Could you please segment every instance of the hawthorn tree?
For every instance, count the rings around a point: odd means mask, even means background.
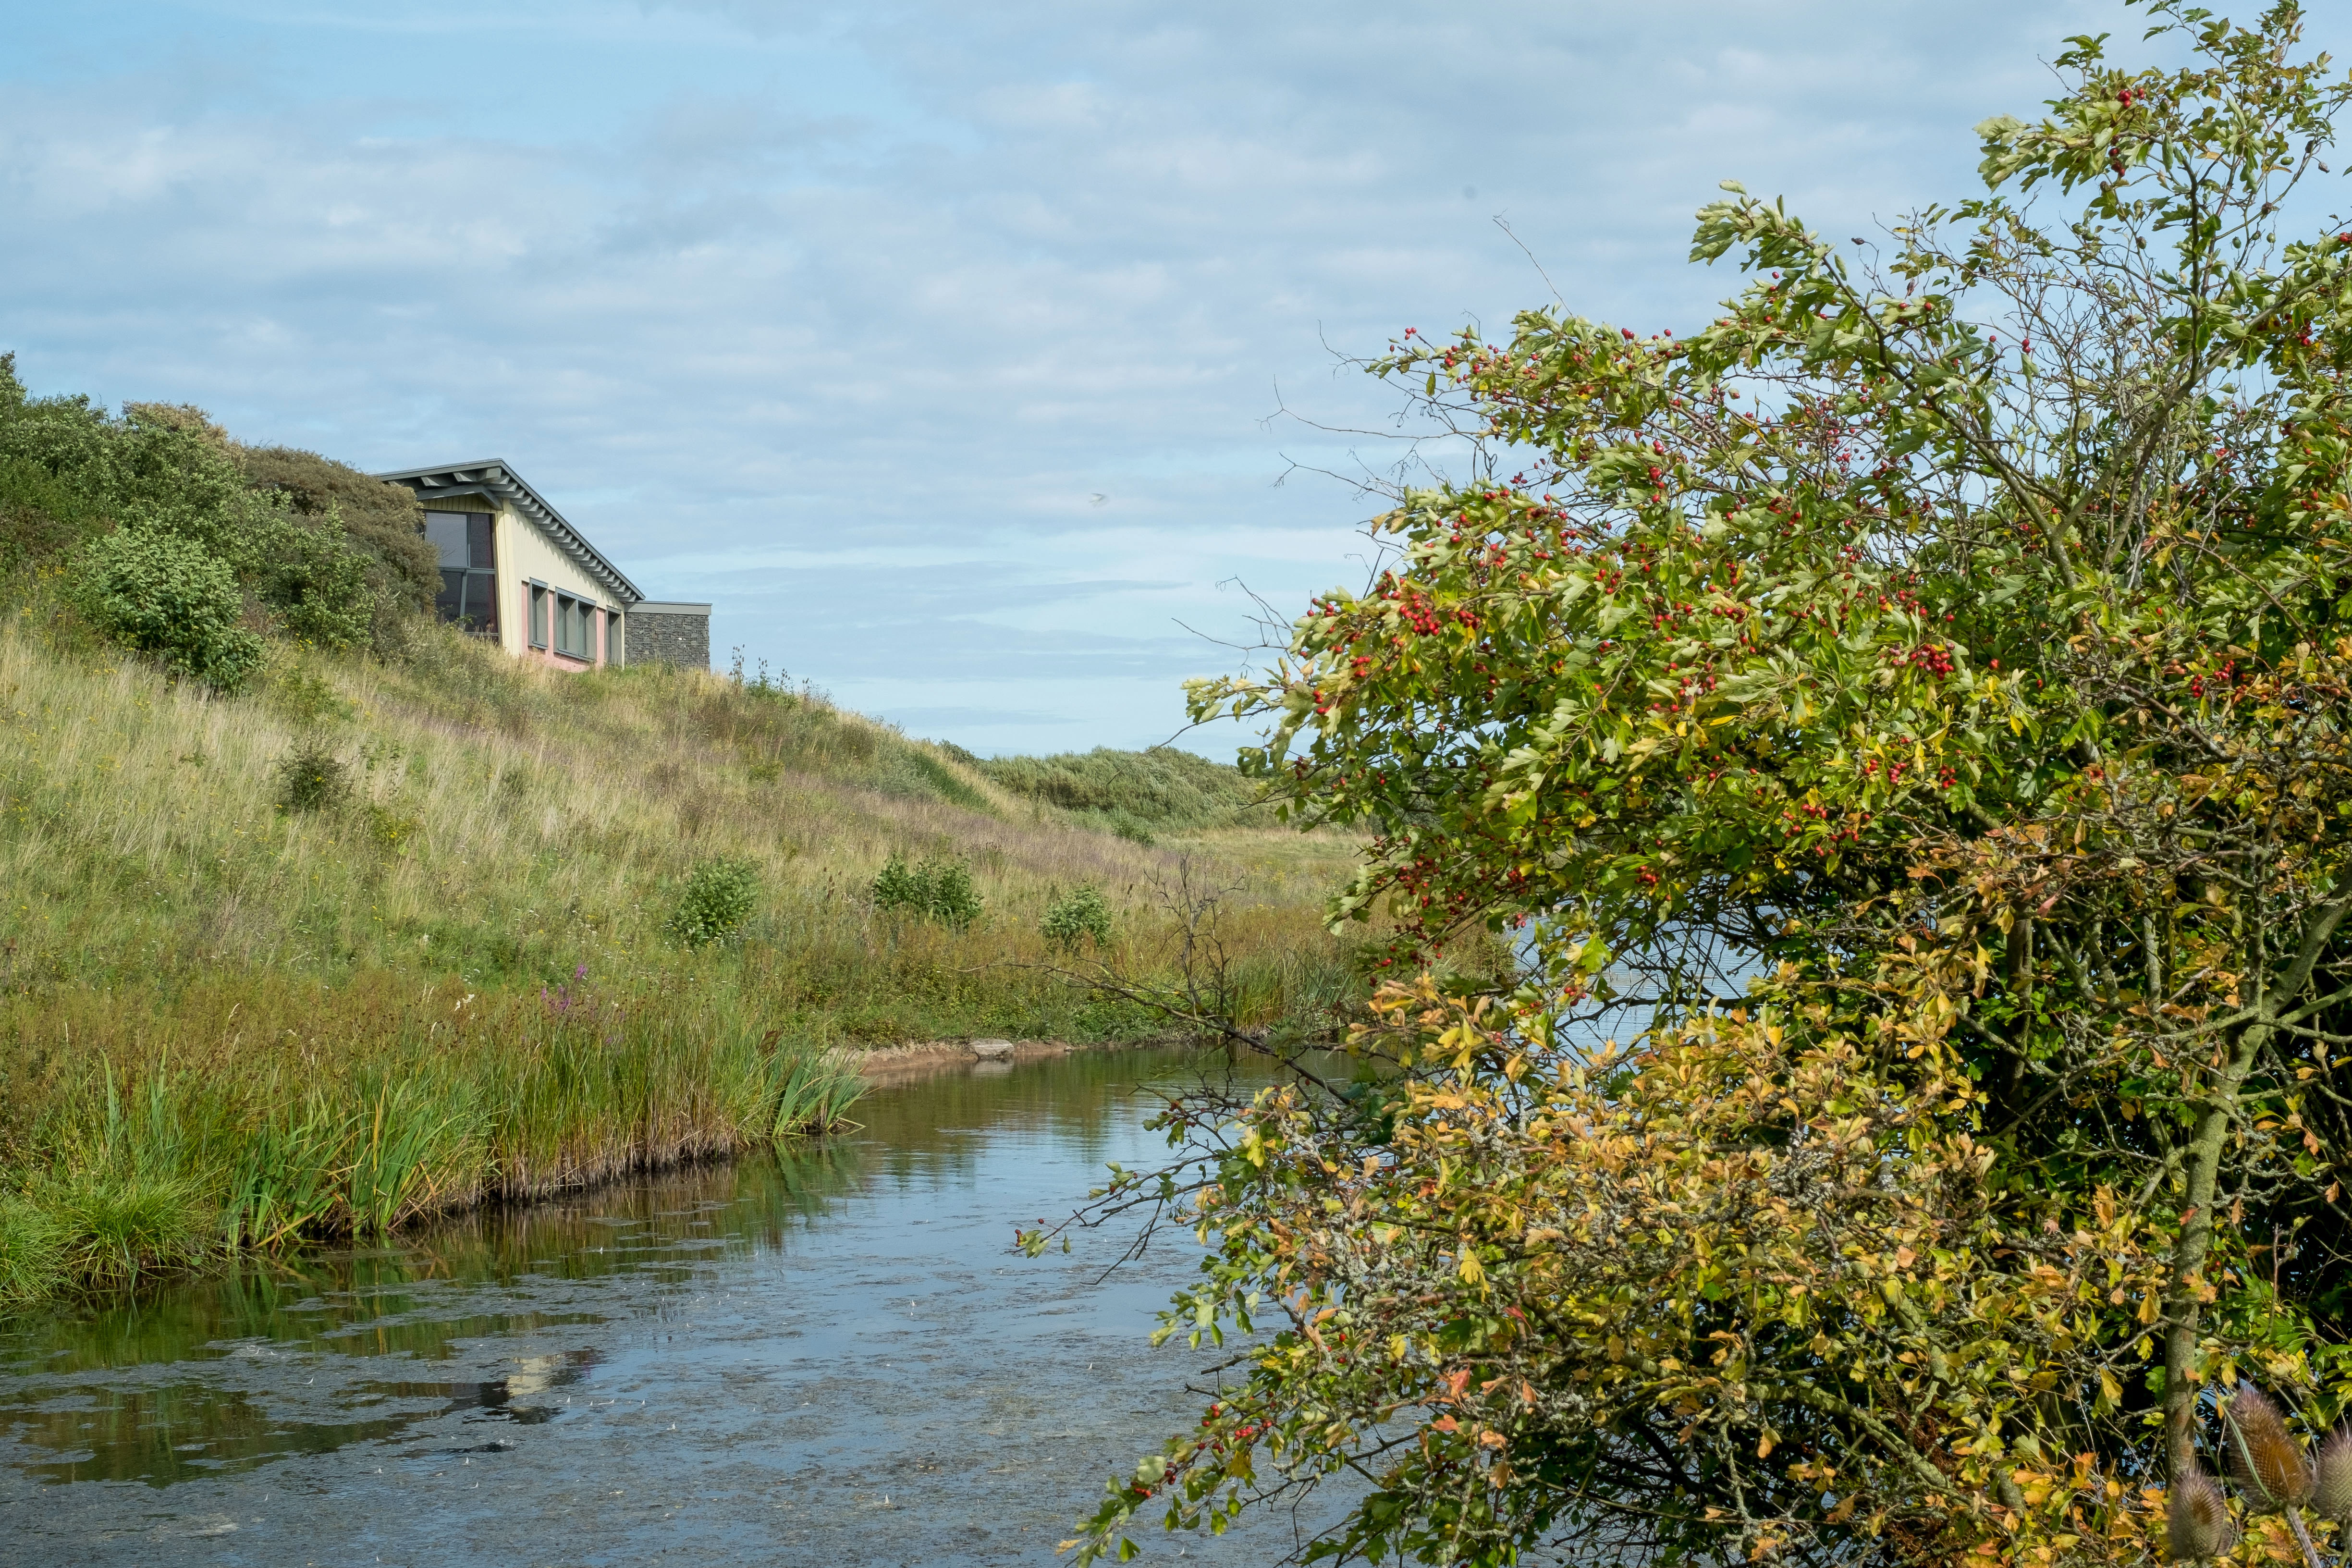
[[[1138,1515],[1219,1530],[1245,1507],[1335,1480],[1346,1503],[1305,1554],[1432,1562],[2135,1563],[2216,1552],[2318,1563],[2349,1528],[2288,1487],[2217,1489],[2240,1380],[2268,1387],[2301,1444],[2352,1409],[2352,756],[2351,231],[2294,234],[2352,84],[2304,48],[2291,3],[2244,26],[2158,0],[2147,16],[2186,66],[2126,70],[2096,37],[2069,39],[2046,118],[1982,124],[1984,194],[1918,212],[1874,246],[1836,244],[1734,184],[1699,214],[1694,259],[1737,262],[1748,281],[1711,324],[1680,338],[1531,310],[1503,339],[1403,337],[1373,367],[1486,455],[1465,483],[1404,491],[1378,524],[1395,553],[1366,592],[1318,599],[1268,673],[1197,687],[1194,713],[1267,721],[1269,743],[1246,757],[1303,820],[1362,832],[1370,847],[1334,918],[1391,920],[1391,983],[1351,1040],[1360,1082],[1303,1073],[1248,1101],[1173,1106],[1171,1136],[1209,1141],[1192,1165],[1118,1176],[1104,1200],[1178,1203],[1210,1248],[1164,1333],[1252,1333],[1201,1425],[1113,1483],[1077,1553],[1125,1552]],[[1429,973],[1446,942],[1482,927],[1522,933],[1526,984],[1488,995]]]

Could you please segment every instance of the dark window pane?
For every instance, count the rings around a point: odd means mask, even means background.
[[[499,628],[499,614],[497,583],[494,572],[480,571],[468,574],[466,614],[474,630],[495,637]]]
[[[458,619],[464,612],[464,595],[467,573],[461,570],[445,570],[441,574],[442,589],[436,597],[436,613],[439,619],[449,622]]]
[[[469,565],[479,570],[494,568],[492,515],[474,513],[467,515]]]
[[[470,564],[467,535],[467,514],[428,510],[425,514],[425,531],[427,540],[435,546],[442,568],[464,569]]]

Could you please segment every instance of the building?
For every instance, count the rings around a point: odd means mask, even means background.
[[[509,653],[566,668],[583,669],[607,664],[665,662],[709,668],[709,604],[649,601],[631,581],[501,459],[378,473],[375,477],[415,492],[426,513],[425,534],[438,550],[443,587],[436,605],[440,617],[496,641]]]

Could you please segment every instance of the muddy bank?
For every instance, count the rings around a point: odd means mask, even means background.
[[[1046,1040],[971,1039],[908,1043],[861,1051],[835,1051],[833,1059],[841,1066],[853,1069],[877,1087],[901,1084],[945,1072],[993,1064],[1023,1064],[1085,1052],[1176,1047],[1194,1043],[1189,1037],[1172,1036],[1156,1040],[1094,1043]]]

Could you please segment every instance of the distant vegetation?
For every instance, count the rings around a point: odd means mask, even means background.
[[[1272,809],[1257,805],[1263,789],[1235,768],[1167,746],[1139,752],[1099,748],[1088,752],[1036,757],[1020,756],[974,762],[986,776],[1013,795],[1071,813],[1127,838],[1149,845],[1160,836],[1193,833],[1241,826],[1272,826]]]
[[[843,1053],[898,1041],[992,1036],[1113,1041],[1160,1035],[1160,1014],[1063,980],[1070,943],[1047,916],[1073,888],[1101,889],[1088,954],[1147,977],[1171,963],[1175,929],[1154,888],[1175,878],[1179,856],[1144,837],[1228,824],[1244,788],[1229,771],[1173,752],[984,764],[771,681],[650,666],[569,676],[520,663],[429,619],[430,556],[415,549],[413,500],[316,455],[241,447],[194,409],[28,398],[0,357],[0,1302],[305,1236],[379,1230],[423,1215],[728,1151],[825,1123],[843,1110]],[[1263,833],[1192,847],[1238,895],[1218,915],[1242,1016],[1253,1026],[1315,1028],[1361,990],[1354,966],[1320,925],[1321,897],[1343,872],[1333,844]],[[202,617],[157,616],[158,583],[183,580]],[[876,889],[894,863],[924,897],[893,910]],[[1069,778],[1060,798],[1004,782]]]

